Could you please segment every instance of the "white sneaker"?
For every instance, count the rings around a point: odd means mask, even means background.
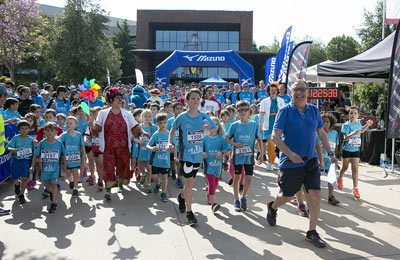
[[[267,171],[272,170],[272,168],[271,164],[267,163],[266,168]]]

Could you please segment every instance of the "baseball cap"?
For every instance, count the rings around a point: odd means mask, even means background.
[[[40,95],[49,95],[49,92],[45,90],[42,90],[40,93]]]
[[[6,87],[4,85],[0,85],[0,95],[6,94],[7,95],[8,94],[7,91]]]

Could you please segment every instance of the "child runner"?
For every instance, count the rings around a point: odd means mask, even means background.
[[[239,101],[237,104],[238,111],[240,116],[240,120],[232,124],[224,140],[229,144],[234,147],[233,158],[235,173],[233,184],[234,196],[234,206],[236,211],[247,210],[247,201],[246,196],[251,186],[254,167],[254,144],[257,139],[261,155],[258,160],[258,164],[261,164],[264,153],[257,123],[249,120],[250,113],[249,110],[249,103],[246,101]],[[241,200],[239,202],[239,187],[242,171],[242,167],[244,167],[245,173],[245,185]]]
[[[7,99],[4,105],[5,112],[7,120],[11,119],[12,118],[17,119],[21,119],[21,117],[18,111],[17,112],[18,108],[19,102],[17,99],[13,98],[7,98]]]
[[[66,125],[65,127],[66,120],[66,116],[62,113],[60,113],[56,115],[57,123],[59,127],[64,131],[62,132],[66,132],[67,130]]]
[[[361,146],[361,139],[360,135],[366,131],[373,123],[370,119],[366,123],[363,128],[357,120],[359,116],[359,108],[352,106],[349,112],[349,120],[342,127],[342,132],[344,136],[344,142],[342,155],[343,159],[343,164],[337,181],[338,183],[338,187],[341,191],[343,188],[343,176],[348,168],[350,162],[352,166],[351,169],[352,171],[353,187],[352,191],[355,198],[358,199],[360,198],[358,187],[358,170],[360,155],[359,147]]]
[[[38,127],[36,117],[33,113],[27,113],[24,118],[28,123],[30,127],[29,129],[28,136],[30,136],[34,141],[34,146],[37,146],[36,135],[37,137]],[[40,173],[40,166],[38,162],[35,165],[35,172],[34,170],[33,174],[29,174],[29,180],[27,188],[30,190],[34,189],[36,184],[36,175],[37,177]]]
[[[166,129],[167,125],[167,113],[161,113],[156,116],[156,123],[159,128],[152,136],[147,144],[146,148],[152,152],[150,160],[150,165],[152,165],[151,173],[154,181],[156,185],[153,191],[157,195],[160,188],[160,181],[157,175],[161,174],[162,178],[162,187],[161,200],[165,202],[169,200],[168,199],[166,193],[168,182],[168,174],[170,170],[170,150],[166,148],[168,143],[169,131]],[[176,148],[172,148],[176,158]]]
[[[211,130],[211,128],[215,128],[215,123],[204,113],[198,111],[201,97],[201,91],[195,88],[187,92],[186,99],[189,109],[189,110],[179,115],[174,122],[171,129],[168,141],[168,149],[172,149],[175,136],[175,131],[179,131],[179,146],[180,162],[182,173],[185,178],[185,182],[183,192],[178,195],[179,210],[183,214],[187,209],[187,218],[190,225],[194,225],[198,222],[192,211],[192,191],[193,183],[203,157],[203,143],[204,129]]]
[[[232,123],[229,122],[229,118],[230,114],[229,114],[228,110],[222,110],[220,115],[222,123],[222,124],[224,131],[225,135],[228,132],[230,127]],[[228,171],[228,163],[230,155],[231,154],[227,153],[225,155],[224,153],[223,165],[223,169],[224,171]],[[233,184],[233,180],[232,178],[232,182]]]
[[[152,193],[151,180],[152,179],[151,172],[151,166],[149,163],[151,152],[146,149],[146,146],[150,138],[144,135],[142,135],[135,139],[134,139],[139,145],[138,152],[139,150],[138,159],[138,165],[139,171],[142,177],[141,183],[146,179],[146,189],[147,193]],[[150,109],[145,109],[142,113],[141,118],[142,116],[142,121],[141,128],[151,136],[158,130],[157,126],[153,125],[152,120],[152,113]],[[145,173],[147,169],[147,173]]]
[[[40,106],[36,104],[32,104],[31,106],[30,104],[30,112],[34,114],[35,114],[38,126],[42,127],[44,126],[46,122],[42,117],[42,110],[44,110]]]
[[[134,172],[136,176],[136,181],[140,181],[140,175],[137,169],[137,164],[138,152],[139,146],[137,142],[136,143],[134,139],[132,141],[131,156],[131,160],[130,165],[131,163],[131,168],[132,176]],[[133,113],[133,116],[136,122],[139,124],[141,123],[141,114],[143,110],[143,109],[138,108],[140,109],[135,109]]]
[[[35,150],[35,152],[30,170],[31,174],[34,169],[35,162],[40,159],[42,163],[42,180],[44,185],[49,192],[50,196],[51,204],[49,209],[49,213],[54,213],[57,209],[58,188],[57,187],[59,175],[59,170],[60,158],[64,161],[64,169],[66,172],[65,149],[61,141],[55,139],[56,133],[58,129],[57,125],[53,122],[47,122],[44,127],[46,138],[40,142]]]
[[[28,136],[29,128],[29,124],[26,120],[22,120],[18,122],[17,127],[20,134],[14,136],[10,142],[6,145],[6,150],[12,154],[11,165],[11,174],[15,187],[15,193],[19,200],[19,203],[22,204],[26,203],[24,195],[25,190],[27,186],[29,178],[28,177],[31,160],[32,159],[34,146],[33,145],[33,137]]]
[[[156,115],[159,113],[160,109],[160,105],[158,103],[154,102],[155,103],[151,103],[150,108],[152,115],[152,123],[155,124],[156,124]]]
[[[60,137],[60,139],[63,144],[65,148],[67,168],[67,176],[70,182],[69,185],[70,189],[73,189],[72,196],[74,198],[79,198],[78,188],[79,178],[78,180],[79,175],[78,171],[81,167],[84,162],[81,158],[85,158],[85,153],[83,140],[82,135],[79,131],[75,131],[76,126],[77,128],[78,121],[76,117],[70,116],[67,119],[67,132],[62,134]]]
[[[89,133],[92,144],[92,150],[97,171],[98,175],[97,189],[98,188],[101,192],[104,188],[103,167],[103,154],[100,150],[100,139],[99,137],[94,135],[93,131],[94,127],[94,123],[97,117],[99,112],[102,108],[98,106],[95,107],[90,109],[90,120],[88,124]],[[90,175],[88,179],[92,178],[91,177]],[[91,183],[89,179],[89,186],[90,184]],[[93,182],[95,181],[93,177]]]
[[[211,118],[216,126],[216,128],[211,130],[209,136],[205,136],[203,145],[204,149],[203,157],[205,160],[204,173],[205,171],[208,184],[208,194],[207,196],[210,201],[211,208],[214,213],[218,211],[221,206],[215,202],[215,194],[222,171],[222,159],[224,154],[229,153],[230,147],[224,140],[225,134],[222,126],[220,122],[215,116]]]
[[[171,160],[171,167],[172,171],[171,176],[174,181],[176,178],[176,184],[179,188],[183,188],[182,175],[180,171],[180,167],[179,160],[175,160],[174,154],[170,154]],[[178,115],[182,113],[183,109],[183,105],[179,102],[175,102],[172,106],[174,115],[174,117],[169,118],[168,121],[167,129],[170,131],[172,127],[173,123],[178,116]],[[179,145],[178,141],[179,137],[179,131],[175,131],[175,140],[176,150],[179,157],[178,150],[179,152]],[[176,169],[178,169],[178,174],[176,174]],[[178,175],[177,177],[175,176]]]

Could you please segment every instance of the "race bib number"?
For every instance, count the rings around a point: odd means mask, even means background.
[[[247,145],[245,145],[241,148],[236,148],[236,154],[239,156],[249,156],[253,153],[252,152],[249,146]]]
[[[332,152],[335,152],[336,144],[336,142],[332,140],[329,140],[329,145]]]
[[[148,143],[149,139],[147,136],[143,135],[141,135],[140,137],[139,135],[139,140],[143,142]]]
[[[95,146],[100,146],[100,138],[98,137],[92,137],[92,145]]]
[[[67,163],[80,163],[80,153],[70,153],[66,155],[66,159]]]
[[[17,159],[23,159],[27,157],[31,157],[32,155],[32,147],[28,146],[26,147],[22,147],[18,149],[17,154]]]
[[[157,146],[158,151],[162,152],[166,152],[166,148],[168,143],[168,141],[157,141],[156,148]]]
[[[41,151],[41,161],[44,162],[58,162],[59,158],[59,151],[57,150],[52,150],[46,149]]]
[[[352,147],[360,147],[361,145],[361,138],[358,136],[354,136],[350,138],[349,141],[349,146]]]
[[[198,144],[203,142],[204,132],[204,130],[200,130],[196,131],[188,131],[187,140],[188,144]]]

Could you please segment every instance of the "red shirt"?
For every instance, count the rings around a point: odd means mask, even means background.
[[[43,140],[45,136],[44,127],[42,127],[38,130],[36,140],[40,142],[41,141]],[[63,132],[63,131],[59,126],[57,129],[57,136],[60,136]]]

